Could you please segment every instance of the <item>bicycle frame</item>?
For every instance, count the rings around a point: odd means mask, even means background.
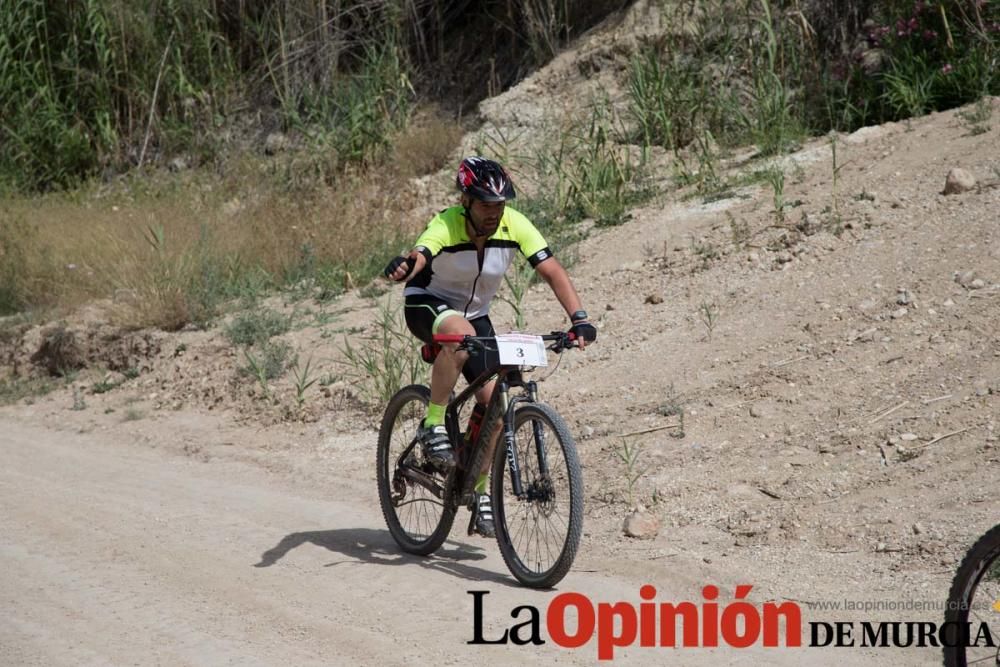
[[[497,380],[476,440],[460,459],[465,464],[460,472],[454,500],[459,504],[467,504],[471,499],[482,461],[498,420],[502,420],[503,429],[501,434],[511,475],[512,490],[515,497],[523,499],[526,494],[521,480],[519,460],[514,441],[514,415],[517,403],[538,402],[537,382],[524,380],[518,366],[498,365],[486,370],[447,404],[445,420],[449,435],[454,443],[461,443],[461,428],[459,412],[468,400],[496,375]],[[544,437],[540,425],[533,422],[534,442],[542,474],[548,474]],[[459,343],[468,349],[473,341],[485,349],[484,341],[493,338],[457,335],[435,335],[435,341]],[[542,339],[572,342],[573,338],[571,334],[555,333]],[[525,389],[525,394],[510,396],[510,387],[521,387]]]
[[[449,403],[446,409],[446,425],[454,442],[461,442],[461,430],[459,412],[467,401],[494,376],[498,376],[495,388],[487,407],[476,441],[471,444],[468,452],[463,452],[464,468],[458,489],[458,497],[460,502],[472,493],[482,462],[480,457],[484,454],[495,431],[498,420],[504,425],[501,434],[506,451],[508,464],[510,468],[514,494],[518,497],[523,496],[517,453],[514,444],[514,412],[518,403],[537,401],[537,384],[532,381],[524,382],[516,368],[500,366],[486,371]],[[510,396],[510,387],[522,387],[527,391],[522,395]],[[541,450],[543,443],[535,443]]]

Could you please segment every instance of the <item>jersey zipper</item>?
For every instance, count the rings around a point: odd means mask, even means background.
[[[476,277],[474,280],[470,297],[463,310],[463,317],[468,318],[468,308],[474,299],[479,277],[481,276],[484,262],[485,252],[485,244],[481,253],[477,250],[477,254],[478,272]]]

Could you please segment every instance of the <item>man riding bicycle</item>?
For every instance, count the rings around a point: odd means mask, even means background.
[[[580,347],[596,339],[596,332],[566,271],[552,254],[541,234],[525,216],[505,204],[516,196],[510,177],[497,162],[481,157],[467,157],[460,165],[455,179],[460,193],[460,205],[445,209],[432,218],[408,255],[395,257],[385,269],[385,276],[394,281],[408,280],[404,291],[406,323],[413,335],[431,345],[434,333],[492,337],[495,333],[488,314],[489,307],[518,249],[547,283],[570,318],[572,332],[576,334]],[[455,343],[443,344],[432,366],[430,403],[417,434],[426,459],[444,472],[455,466],[454,452],[444,424],[446,404],[461,372],[470,383],[492,365],[487,353],[471,356]],[[485,455],[476,486],[474,530],[481,535],[492,537],[494,532],[491,502],[486,487],[492,450]],[[475,409],[482,416],[496,383],[490,382],[477,392]]]

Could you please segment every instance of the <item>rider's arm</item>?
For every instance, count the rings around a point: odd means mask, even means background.
[[[551,257],[541,262],[535,267],[537,272],[549,285],[569,317],[574,313],[583,310],[581,301],[567,272],[555,257]]]
[[[580,320],[573,320],[573,315],[582,311],[582,303],[568,274],[555,257],[549,257],[536,265],[535,268],[539,275],[547,282],[574,325],[573,331],[578,334],[577,344],[582,350],[586,345],[586,339],[593,340],[596,336],[596,331],[591,324],[584,319]],[[577,326],[584,326],[589,328],[589,334],[583,334],[577,331]]]
[[[524,215],[509,209],[506,218],[521,251],[538,273],[549,285],[573,324],[573,331],[579,335],[578,344],[581,349],[585,346],[587,340],[595,340],[597,331],[586,319],[586,314],[583,310],[582,303],[568,274],[552,253],[539,231]],[[578,331],[579,327],[586,328],[586,338]]]
[[[440,213],[428,223],[427,227],[417,240],[413,249],[404,257],[409,260],[409,264],[400,264],[391,272],[385,274],[390,280],[399,281],[418,274],[423,270],[426,265],[444,246],[449,244],[449,235],[448,226]]]

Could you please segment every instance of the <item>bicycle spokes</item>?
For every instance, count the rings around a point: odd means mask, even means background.
[[[551,408],[538,404],[527,404],[519,407],[515,413],[512,450],[496,455],[493,480],[494,512],[498,519],[497,534],[502,553],[511,571],[522,583],[537,587],[548,587],[559,581],[568,570],[576,552],[582,528],[582,481],[574,444],[564,422]],[[511,456],[519,465],[512,467],[504,454]],[[514,493],[519,485],[520,493]]]
[[[437,549],[446,539],[454,518],[455,508],[448,503],[450,479],[436,470],[424,459],[416,440],[416,433],[424,414],[429,395],[427,388],[414,385],[401,390],[394,396],[386,410],[380,430],[377,457],[377,475],[381,508],[392,536],[403,549],[411,553],[428,554]]]
[[[1000,552],[989,562],[984,564],[984,569],[978,584],[972,590],[969,597],[968,621],[972,623],[972,628],[978,628],[985,623],[993,637],[1000,636]],[[1000,649],[983,645],[976,647],[969,647],[966,652],[967,664],[992,665],[1000,665]]]

